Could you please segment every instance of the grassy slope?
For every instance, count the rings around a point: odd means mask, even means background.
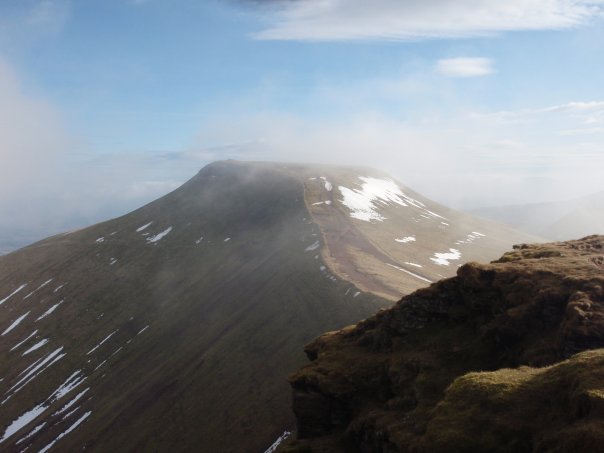
[[[493,372],[470,373],[455,380],[446,391],[444,399],[437,407],[428,428],[422,448],[426,451],[458,452],[473,451],[507,452],[516,451],[585,451],[596,452],[602,450],[604,439],[604,349],[579,353],[571,359],[549,367],[539,368],[522,367],[517,369],[504,369]]]
[[[594,236],[580,241],[521,247],[507,254],[498,262],[489,265],[469,264],[459,269],[458,276],[438,283],[404,298],[395,307],[383,311],[354,327],[319,337],[305,348],[312,362],[291,376],[299,439],[283,449],[288,452],[453,451],[549,451],[603,451],[575,449],[581,446],[596,445],[602,438],[601,385],[603,352],[584,355],[549,369],[537,369],[560,361],[580,351],[604,347],[603,237]]]

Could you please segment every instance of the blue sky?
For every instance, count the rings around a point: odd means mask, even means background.
[[[404,183],[432,198],[459,208],[575,197],[604,189],[600,170],[604,161],[604,2],[597,0],[511,0],[503,3],[484,0],[345,0],[246,1],[138,0],[1,0],[0,5],[0,192],[0,231],[41,224],[49,231],[77,226],[123,213],[178,186],[205,164],[215,159],[288,160],[383,166]]]

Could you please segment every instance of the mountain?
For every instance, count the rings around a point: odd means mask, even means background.
[[[510,225],[520,230],[553,240],[566,240],[576,237],[581,237],[595,233],[604,233],[604,191],[591,195],[571,200],[555,202],[482,208],[472,211],[473,214],[487,218]]]
[[[442,281],[402,298],[395,306],[344,330],[325,334],[306,346],[307,357],[313,362],[290,376],[299,439],[282,447],[281,452],[543,452],[604,452],[604,321],[604,236],[590,236],[581,240],[539,245],[519,245],[491,264],[470,263],[459,268],[456,277]]]
[[[459,262],[491,258],[513,243],[532,239],[516,231],[438,206],[376,171],[367,169],[227,161],[210,164],[177,190],[125,216],[76,231],[58,235],[0,257],[0,350],[5,358],[0,364],[0,450],[28,450],[154,451],[262,452],[294,424],[286,376],[303,363],[302,346],[323,331],[341,328],[365,318],[404,294],[454,272]]]

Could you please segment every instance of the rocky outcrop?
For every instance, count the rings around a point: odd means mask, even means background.
[[[573,356],[582,351],[604,348],[604,236],[591,236],[577,241],[539,245],[521,245],[491,264],[467,264],[459,268],[457,276],[437,283],[403,298],[395,307],[385,310],[353,327],[323,335],[304,349],[312,363],[290,377],[293,393],[293,407],[298,426],[298,439],[285,448],[291,452],[522,451],[575,451],[579,448],[601,449],[604,436],[604,378],[604,350]],[[560,442],[561,431],[574,442]]]

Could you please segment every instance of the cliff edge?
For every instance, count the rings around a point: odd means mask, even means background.
[[[490,264],[469,263],[459,268],[456,277],[441,281],[403,298],[394,306],[354,326],[319,337],[304,349],[311,363],[290,377],[293,394],[293,408],[297,421],[297,439],[284,447],[287,452],[345,452],[566,451],[604,451],[604,349],[604,319],[604,236],[590,236],[580,240],[538,245],[520,245]]]

